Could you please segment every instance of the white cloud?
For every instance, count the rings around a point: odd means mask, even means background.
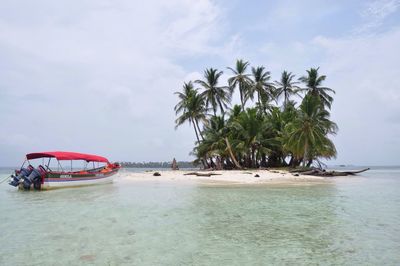
[[[225,66],[233,64],[236,58],[249,59],[253,66],[263,65],[272,72],[272,81],[277,79],[284,68],[300,76],[310,67],[321,66],[321,72],[329,77],[325,84],[337,90],[332,113],[341,130],[335,141],[339,150],[338,163],[395,163],[400,145],[398,138],[400,131],[398,72],[400,33],[399,28],[387,29],[382,26],[387,19],[398,11],[399,0],[385,0],[369,2],[362,13],[364,17],[358,33],[349,38],[335,33],[333,38],[325,27],[327,20],[346,10],[346,5],[336,2],[307,1],[302,4],[285,1],[275,5],[265,16],[253,19],[251,24],[244,18],[232,16],[211,0],[188,1],[183,0],[135,2],[126,0],[66,2],[42,0],[34,2],[18,1],[3,1],[0,11],[0,118],[3,130],[0,136],[0,164],[17,164],[23,153],[39,150],[63,149],[104,154],[115,160],[150,160],[187,159],[195,138],[192,128],[186,125],[175,131],[173,107],[176,103],[175,91],[180,90],[184,81],[201,79],[203,68],[212,66],[224,71],[222,82],[230,75]],[[358,22],[342,20],[339,29],[354,29]],[[229,25],[234,19],[238,28],[230,29]],[[238,5],[238,9],[248,7],[246,3]],[[314,37],[317,30],[321,32],[319,37]],[[379,27],[381,34],[373,33]],[[239,102],[236,94],[233,101]],[[310,18],[303,14],[314,14]],[[205,66],[195,66],[205,62]]]
[[[0,24],[0,117],[2,124],[11,134],[0,134],[0,158],[3,164],[16,164],[22,153],[38,150],[66,149],[107,155],[113,160],[150,160],[187,159],[194,140],[193,132],[187,127],[174,131],[174,116],[173,107],[176,101],[173,92],[180,89],[187,72],[174,61],[184,54],[195,55],[218,50],[214,42],[219,31],[218,22],[220,9],[209,0],[196,1],[174,0],[165,2],[149,1],[138,3],[130,1],[87,1],[83,3],[55,3],[51,1],[43,1],[33,4],[18,2],[4,3]]]
[[[383,33],[371,35],[359,35],[341,38],[318,36],[309,41],[302,42],[294,41],[281,44],[271,41],[264,44],[251,62],[255,64],[259,62],[268,62],[267,67],[272,70],[273,80],[278,79],[281,71],[286,68],[298,77],[304,74],[305,70],[311,67],[320,67],[320,73],[328,76],[325,85],[336,90],[335,99],[332,110],[332,116],[339,126],[339,134],[334,139],[338,149],[338,155],[337,163],[370,164],[398,164],[397,156],[400,152],[400,142],[398,138],[400,134],[400,96],[398,62],[400,62],[400,53],[397,52],[400,41],[400,28],[394,28]]]
[[[212,41],[218,39],[221,33],[218,25],[220,12],[217,6],[213,5],[209,0],[201,0],[199,1],[182,1],[169,3],[164,12],[172,14],[176,19],[167,25],[162,37],[163,40],[168,48],[169,47],[177,52],[185,54],[200,53],[208,53],[212,48]]]
[[[372,30],[374,30],[383,24],[384,20],[390,15],[396,12],[400,5],[400,0],[376,0],[372,1],[366,3],[364,8],[361,12],[361,16],[363,17],[365,21],[363,25],[356,29],[356,33],[368,33]]]
[[[367,3],[366,6],[365,10],[362,11],[362,15],[367,18],[370,18],[382,20],[392,13],[394,13],[400,5],[400,1],[398,0],[376,0]]]
[[[400,41],[400,27],[384,33],[372,36],[362,36],[345,39],[334,39],[322,37],[315,38],[315,43],[320,46],[326,53],[321,65],[321,70],[327,73],[328,79],[326,84],[337,90],[333,110],[333,117],[339,124],[340,132],[336,139],[339,151],[339,161],[344,162],[371,164],[398,164],[397,155],[400,151],[398,136],[400,132],[400,108],[399,104],[400,98],[398,63],[400,59],[400,54],[396,52]]]

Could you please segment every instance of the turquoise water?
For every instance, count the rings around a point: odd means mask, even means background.
[[[43,192],[28,192],[18,191],[5,184],[0,185],[0,265],[226,265],[400,265],[400,168],[371,170],[361,177],[340,179],[323,185],[225,186],[210,186],[191,184],[177,184],[170,182],[144,182],[134,183],[121,179],[109,185],[69,189],[62,189]],[[1,170],[0,178],[9,172]]]

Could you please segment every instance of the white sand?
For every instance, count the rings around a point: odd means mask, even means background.
[[[305,183],[328,182],[328,178],[314,176],[302,175],[296,176],[293,174],[283,170],[241,170],[219,171],[197,171],[200,173],[206,173],[219,174],[208,177],[191,175],[184,175],[184,174],[196,171],[192,171],[179,170],[175,171],[169,170],[164,170],[162,171],[149,171],[136,173],[124,172],[120,173],[120,178],[125,181],[155,181],[160,182],[164,181],[188,182],[196,182],[204,184],[268,184],[291,183]],[[162,176],[153,176],[154,172],[159,172]],[[257,173],[260,177],[254,177]]]

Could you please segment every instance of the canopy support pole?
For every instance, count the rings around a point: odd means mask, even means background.
[[[25,163],[27,160],[29,165],[29,160],[25,159],[23,163],[24,164],[22,164],[20,169],[22,169],[25,164]]]
[[[57,160],[59,168],[58,167],[58,172],[60,167],[63,173],[64,172],[63,168],[58,160]]]

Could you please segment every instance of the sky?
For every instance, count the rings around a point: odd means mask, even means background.
[[[205,68],[213,67],[224,71],[224,80],[230,75],[228,68],[239,58],[247,60],[254,66],[262,65],[272,72],[272,80],[277,80],[283,70],[288,70],[300,77],[311,67],[320,67],[320,73],[327,76],[325,85],[336,90],[331,117],[339,125],[339,133],[333,138],[339,156],[328,164],[383,165],[400,165],[400,0],[277,1],[199,0],[194,1],[180,0],[114,1],[98,0],[65,1],[41,0],[35,1],[1,0],[0,8],[0,166],[15,166],[22,162],[26,153],[40,151],[59,150],[74,151],[103,155],[114,161],[152,161],[191,160],[190,153],[194,145],[195,137],[193,129],[187,124],[175,130],[173,106],[177,103],[176,91],[180,91],[185,81],[201,78]]]

